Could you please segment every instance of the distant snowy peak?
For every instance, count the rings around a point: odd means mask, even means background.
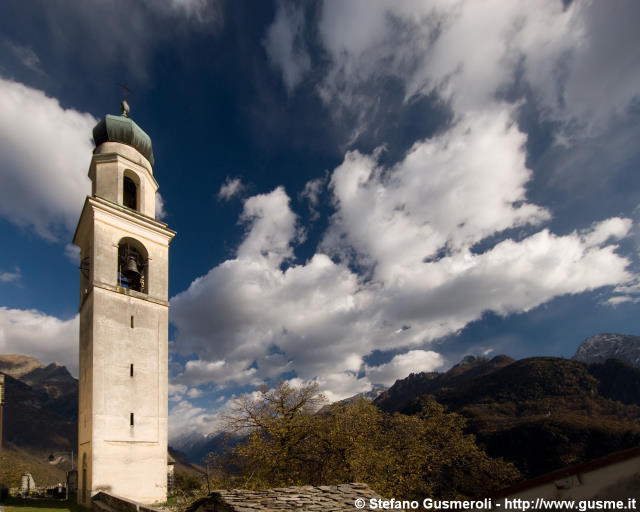
[[[176,437],[169,440],[171,447],[182,452],[186,452],[191,450],[195,447],[197,447],[207,442],[207,436],[199,432],[195,431],[191,431],[182,434]]]
[[[603,333],[588,338],[580,345],[576,353],[572,358],[574,360],[587,363],[602,363],[609,359],[618,359],[623,360],[636,367],[640,367],[640,336],[627,335],[623,334]]]
[[[366,392],[362,392],[355,395],[350,399],[363,398],[366,400],[371,401],[375,400],[380,394],[388,389],[388,387],[380,384],[373,384],[372,389]]]
[[[362,398],[368,401],[374,401],[377,397],[388,389],[387,387],[381,384],[373,384],[371,390],[365,392],[361,392],[347,398],[334,402],[334,404],[347,405],[355,403],[358,399]],[[319,411],[328,410],[328,406],[323,406]]]
[[[453,366],[453,368],[458,368],[471,365],[475,365],[485,363],[490,360],[488,357],[475,355],[466,355],[459,363]]]

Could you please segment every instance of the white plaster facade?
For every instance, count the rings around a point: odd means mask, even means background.
[[[638,498],[640,494],[640,447],[606,456],[580,465],[563,469],[523,482],[514,485],[498,493],[493,502],[494,506],[493,510],[513,510],[517,508],[514,504],[514,500],[523,500],[533,504],[538,499],[550,500],[626,500],[630,498]],[[640,498],[632,508],[626,501],[624,506],[628,510],[640,506]]]
[[[149,161],[133,147],[115,142],[105,142],[95,149],[89,171],[93,194],[86,199],[73,241],[81,250],[79,378],[78,502],[91,507],[91,496],[102,490],[146,504],[166,501],[167,483],[168,351],[168,247],[176,233],[155,218],[155,194],[158,187]],[[132,239],[145,251],[146,265],[143,292],[123,287],[118,272],[118,248],[124,239]],[[125,175],[136,183],[137,206],[135,210],[123,206],[123,182]]]

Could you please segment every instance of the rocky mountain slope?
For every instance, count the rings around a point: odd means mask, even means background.
[[[76,446],[77,432],[78,382],[67,370],[64,366],[55,363],[45,366],[35,359],[23,356],[9,355],[0,355],[0,371],[5,374],[4,437],[5,442],[11,443],[23,449],[46,452],[71,449]]]
[[[374,404],[388,412],[398,412],[407,407],[410,402],[423,395],[433,394],[439,390],[460,388],[475,379],[495,372],[495,371],[513,363],[514,359],[503,355],[499,355],[490,360],[484,357],[468,356],[445,373],[431,372],[412,373],[407,378],[398,380],[387,390],[382,393],[374,400]]]
[[[602,364],[588,364],[560,358],[538,357],[516,361],[505,356],[498,356],[488,361],[483,359],[468,360],[443,374],[424,373],[414,374],[397,382],[374,402],[385,410],[413,414],[419,410],[421,397],[428,395],[468,419],[468,427],[492,457],[502,457],[515,463],[524,475],[530,477],[640,444],[640,370],[620,361],[612,360]]]
[[[222,432],[205,435],[196,432],[192,432],[171,441],[170,451],[175,450],[180,452],[189,460],[197,465],[204,464],[207,456],[210,452],[218,453],[222,453],[226,448],[234,446],[244,437],[238,436],[230,436],[228,433]]]
[[[32,357],[15,354],[7,354],[5,355],[0,355],[0,373],[3,373],[17,379],[30,372],[38,368],[44,367],[40,361]]]
[[[21,376],[18,379],[35,389],[44,391],[53,400],[63,397],[73,395],[78,393],[78,381],[69,372],[66,367],[58,363],[52,363],[47,366],[40,366]]]
[[[194,463],[184,454],[170,447],[169,446],[168,452],[174,463],[174,473],[184,473],[201,477],[206,474],[206,468]]]
[[[588,338],[581,344],[572,359],[578,361],[589,363],[603,363],[610,359],[617,359],[625,361],[636,367],[640,367],[640,336],[608,333],[602,333]]]
[[[10,486],[22,471],[30,471],[39,484],[46,483],[54,484],[64,479],[64,472],[71,467],[71,451],[76,450],[77,440],[77,411],[78,381],[69,374],[65,367],[55,363],[45,366],[35,358],[19,355],[0,355],[0,372],[5,374],[5,401],[3,411],[3,461],[0,478]],[[55,453],[58,464],[50,464],[47,457]]]

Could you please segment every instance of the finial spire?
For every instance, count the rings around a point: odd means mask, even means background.
[[[127,117],[129,112],[130,112],[130,107],[126,100],[123,100],[121,103],[120,107],[121,107],[122,116]]]
[[[128,87],[125,81],[122,82],[124,83],[118,84],[122,89],[122,96],[123,98],[120,106],[121,110],[122,116],[127,117],[130,111],[130,107],[127,101],[127,93],[133,92]]]

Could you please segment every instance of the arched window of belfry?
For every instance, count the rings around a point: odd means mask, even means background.
[[[143,293],[148,293],[148,254],[144,246],[138,241],[132,238],[127,237],[120,240],[118,247],[118,286]]]
[[[136,210],[138,209],[137,192],[137,186],[133,179],[128,176],[124,176],[123,181],[123,204],[127,207]]]

